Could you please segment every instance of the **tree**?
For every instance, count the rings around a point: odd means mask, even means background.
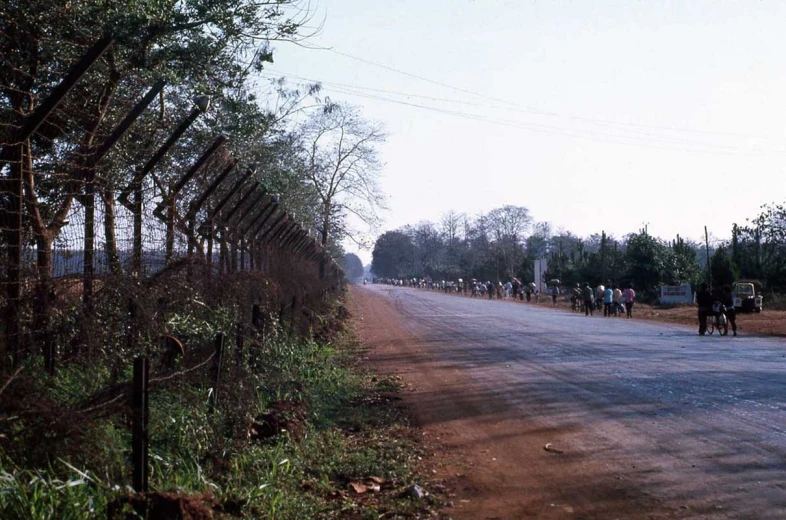
[[[92,197],[84,193],[91,171],[87,171],[92,152],[144,89],[162,77],[179,97],[190,98],[193,92],[203,92],[232,102],[237,114],[239,106],[250,107],[254,98],[244,87],[251,69],[258,69],[271,60],[270,41],[295,38],[301,22],[287,16],[287,6],[296,6],[298,0],[266,0],[261,2],[221,0],[196,0],[192,2],[155,5],[141,10],[137,1],[122,0],[111,5],[95,0],[74,3],[42,0],[34,2],[11,2],[2,7],[4,37],[0,46],[7,65],[0,70],[0,120],[5,131],[27,117],[62,78],[74,61],[105,34],[113,35],[115,43],[90,70],[36,134],[25,143],[17,165],[25,175],[25,199],[38,248],[38,272],[45,278],[51,273],[51,245],[64,226],[75,196],[86,206],[93,206]],[[111,164],[111,157],[101,165],[102,186],[99,191],[110,225],[114,216],[113,188],[117,173],[125,169]],[[115,256],[114,229],[105,230],[110,258]],[[153,145],[148,127],[142,142]]]
[[[448,277],[452,279],[454,274],[458,274],[459,270],[458,266],[459,262],[462,230],[466,219],[466,215],[451,210],[442,216],[440,224],[440,229],[446,250],[446,272],[451,273]]]
[[[680,285],[685,283],[689,283],[695,286],[699,281],[701,277],[701,270],[698,263],[696,251],[697,244],[686,242],[678,235],[675,240],[671,243],[665,272],[664,273],[664,282],[671,285]]]
[[[734,264],[726,246],[721,246],[716,249],[711,258],[709,269],[711,276],[713,289],[718,290],[724,286],[733,284],[739,277],[739,272]]]
[[[0,126],[4,159],[11,159],[0,180],[0,228],[16,209],[8,196],[12,179],[23,178],[26,240],[36,244],[37,279],[33,309],[33,329],[43,329],[52,292],[53,245],[65,228],[75,200],[84,208],[84,266],[87,281],[94,264],[96,202],[104,204],[104,245],[112,272],[119,274],[121,270],[115,233],[115,187],[125,185],[134,171],[132,163],[150,155],[161,130],[171,131],[169,113],[188,108],[182,101],[197,93],[208,94],[234,108],[231,115],[254,113],[256,104],[246,85],[250,73],[271,60],[270,40],[295,38],[300,23],[286,16],[287,8],[300,0],[195,0],[187,2],[142,3],[132,0],[63,2],[42,0],[30,2],[5,2],[0,9],[3,31],[0,48],[5,64],[0,70]],[[52,92],[73,65],[104,35],[111,35],[115,40],[32,135],[19,140],[15,132]],[[160,111],[144,113],[128,136],[113,146],[110,154],[100,158],[97,151],[144,92],[159,78],[168,83],[160,98]],[[182,173],[183,164],[190,164],[204,143],[182,147],[180,161],[174,168],[160,170],[158,178],[166,184],[172,172]],[[86,282],[84,292],[86,305],[93,286]],[[213,137],[226,129],[215,126],[208,133]],[[4,235],[0,242],[12,241]]]
[[[626,257],[628,268],[627,277],[637,290],[650,297],[654,296],[657,288],[661,283],[663,274],[665,270],[665,262],[667,254],[667,248],[655,238],[643,232],[642,233],[629,235],[627,242]]]
[[[416,249],[411,239],[407,234],[400,231],[390,231],[381,235],[376,241],[372,254],[372,263],[371,270],[378,276],[385,278],[406,278],[415,273],[413,267],[416,255]]]
[[[420,268],[425,276],[434,278],[443,277],[445,270],[445,248],[440,233],[432,223],[428,222],[422,222],[415,226],[410,228],[405,228],[410,236],[415,247],[416,253]]]
[[[763,206],[760,214],[745,226],[735,226],[732,231],[732,255],[735,265],[739,268],[741,276],[745,278],[755,278],[761,280],[768,289],[781,292],[786,290],[786,206],[781,204],[769,204]]]
[[[523,253],[524,234],[531,227],[532,219],[527,208],[518,206],[506,205],[489,212],[486,218],[488,229],[492,235],[495,243],[499,267],[497,279],[508,279],[514,276],[516,266],[520,264]]]
[[[377,184],[381,166],[375,147],[384,141],[385,136],[380,126],[364,120],[355,108],[348,105],[326,102],[319,110],[315,111],[299,129],[302,148],[305,156],[306,177],[316,191],[322,206],[320,228],[322,246],[327,246],[331,237],[339,241],[346,237],[353,238],[341,217],[350,213],[372,228],[378,224],[377,210],[382,206],[384,198]]]
[[[348,279],[351,281],[356,281],[364,277],[364,268],[362,262],[358,256],[352,253],[348,253],[344,255],[344,270]]]

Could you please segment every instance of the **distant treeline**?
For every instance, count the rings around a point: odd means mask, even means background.
[[[742,278],[759,279],[768,292],[786,293],[786,209],[781,205],[765,205],[759,216],[743,225],[733,225],[731,240],[711,244],[708,252],[705,245],[678,237],[666,241],[650,235],[644,229],[617,239],[602,232],[581,238],[567,231],[555,232],[549,223],[534,223],[526,207],[506,206],[477,217],[450,211],[438,223],[422,222],[385,233],[377,239],[373,252],[372,271],[376,276],[390,278],[431,278],[435,280],[454,280],[458,278],[476,278],[480,280],[503,281],[516,277],[525,282],[534,281],[534,260],[547,259],[548,269],[543,274],[546,280],[558,278],[563,286],[579,283],[622,285],[630,283],[645,297],[653,297],[661,285],[697,284],[712,277],[713,285],[721,286]],[[709,270],[706,259],[710,254]]]

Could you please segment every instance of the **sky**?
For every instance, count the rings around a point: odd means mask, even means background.
[[[389,137],[379,150],[384,166],[380,183],[387,197],[384,225],[369,236],[425,220],[436,222],[450,209],[475,216],[506,204],[528,207],[534,220],[583,236],[603,231],[619,238],[646,226],[650,234],[666,239],[681,237],[702,241],[705,224],[715,239],[729,238],[732,225],[756,216],[762,204],[786,201],[786,66],[782,36],[786,21],[786,1],[604,1],[400,0],[396,1],[316,0],[306,31],[320,29],[299,44],[276,42],[274,60],[264,76],[285,78],[294,86],[307,80],[323,82],[323,96],[357,105],[365,117],[383,124]],[[345,246],[368,264],[372,255],[348,242]]]

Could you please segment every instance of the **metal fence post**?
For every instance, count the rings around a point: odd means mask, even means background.
[[[254,304],[252,310],[252,325],[257,329],[259,329],[261,325],[262,317],[261,309],[260,304]]]
[[[133,488],[138,492],[147,493],[149,481],[148,450],[149,434],[148,430],[149,416],[148,381],[149,373],[149,360],[145,355],[134,359],[132,409],[133,411],[132,440],[133,480]]]

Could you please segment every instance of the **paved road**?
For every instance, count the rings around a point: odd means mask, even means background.
[[[362,303],[363,335],[378,349],[377,360],[416,385],[411,401],[422,426],[440,436],[445,446],[470,462],[457,487],[471,498],[462,502],[459,495],[454,512],[458,518],[786,518],[786,346],[783,341],[756,337],[699,337],[692,328],[619,318],[592,317],[520,303],[488,301],[405,288],[369,286],[354,289]],[[544,451],[545,441],[564,453]]]

